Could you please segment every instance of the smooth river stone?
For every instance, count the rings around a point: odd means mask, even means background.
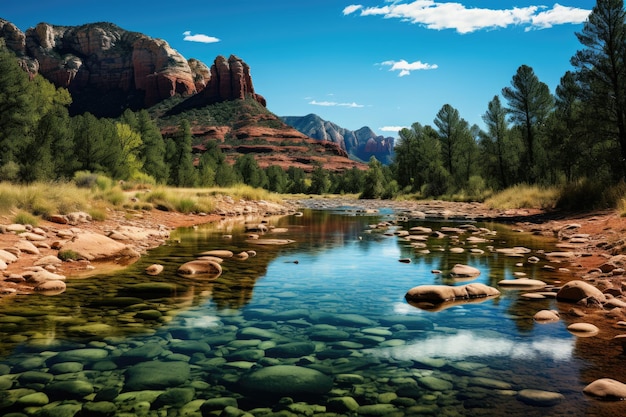
[[[359,327],[370,326],[374,326],[378,324],[376,322],[368,318],[358,314],[323,314],[315,318],[320,322],[338,326]]]
[[[595,381],[586,386],[583,390],[585,394],[607,400],[613,400],[620,401],[626,399],[626,384],[609,378],[602,378]]]
[[[517,397],[518,400],[527,404],[535,406],[553,406],[560,403],[565,398],[562,394],[555,392],[544,391],[540,390],[529,389],[525,389],[518,392]]]
[[[575,323],[568,326],[567,329],[569,332],[579,337],[591,337],[597,335],[599,332],[599,328],[593,324],[587,323]]]
[[[45,386],[45,391],[49,397],[55,400],[80,399],[94,392],[94,387],[90,382],[81,380],[53,382]]]
[[[316,345],[310,342],[292,342],[290,343],[280,344],[274,347],[270,348],[265,351],[266,356],[270,357],[279,358],[296,358],[306,356],[311,354],[315,351]]]
[[[246,327],[237,332],[237,337],[241,339],[253,339],[270,340],[281,339],[282,337],[276,333],[267,330],[254,327]]]
[[[126,377],[125,390],[129,391],[152,390],[162,389],[179,386],[186,382],[189,378],[190,374],[190,367],[188,363],[179,361],[179,362],[146,361],[133,366],[126,371]]]
[[[106,349],[89,348],[77,349],[60,352],[57,355],[53,356],[46,360],[46,364],[50,365],[62,362],[79,362],[84,364],[101,360],[105,358],[110,354]]]
[[[17,404],[23,407],[40,407],[45,405],[50,402],[48,397],[45,393],[41,392],[37,392],[35,393],[29,394],[21,397],[17,399],[16,404]]]
[[[427,376],[418,379],[418,382],[428,389],[435,391],[448,391],[454,388],[451,382],[435,377],[431,376]]]
[[[262,393],[280,396],[292,396],[312,394],[324,394],[330,391],[333,385],[332,378],[316,370],[299,366],[285,365],[278,365],[259,369],[243,376],[239,381],[239,385],[246,391],[254,393]]]

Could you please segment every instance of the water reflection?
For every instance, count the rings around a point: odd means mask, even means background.
[[[573,340],[553,337],[543,337],[529,341],[508,339],[501,337],[491,337],[468,331],[462,331],[451,335],[437,335],[403,346],[376,350],[374,354],[401,360],[415,360],[431,358],[441,358],[459,360],[471,358],[486,358],[498,356],[518,360],[526,360],[547,359],[559,361],[569,361],[572,357],[574,346]]]
[[[375,225],[394,219],[390,215],[362,216],[323,212],[306,212],[304,216],[264,219],[271,228],[265,237],[293,239],[293,244],[275,247],[254,245],[241,223],[230,222],[177,231],[168,245],[158,248],[122,273],[69,282],[66,293],[58,297],[20,296],[0,305],[0,413],[35,411],[28,395],[40,392],[57,399],[59,387],[28,378],[80,381],[87,395],[70,394],[80,406],[105,397],[119,415],[136,415],[148,405],[151,415],[219,415],[222,410],[199,406],[209,400],[226,398],[228,403],[248,411],[263,407],[265,412],[286,410],[295,415],[356,414],[336,404],[338,398],[349,398],[359,406],[376,406],[363,415],[437,415],[443,409],[450,415],[545,415],[545,411],[519,401],[510,392],[530,388],[564,393],[567,400],[558,406],[559,414],[576,415],[587,406],[580,395],[578,374],[586,365],[576,352],[587,343],[575,340],[562,322],[538,326],[531,318],[538,309],[555,308],[555,300],[528,301],[517,291],[503,291],[499,297],[474,304],[459,304],[437,312],[420,310],[404,302],[405,291],[420,284],[464,285],[448,273],[457,262],[478,268],[482,273],[473,281],[492,286],[520,272],[553,283],[562,278],[558,273],[542,270],[545,260],[533,264],[495,251],[497,247],[526,246],[540,256],[552,243],[493,224],[471,225],[487,229],[485,241],[472,240],[470,229],[440,237],[428,236],[417,246],[393,233],[419,225],[436,229],[444,226],[459,228],[459,223],[403,222],[384,230]],[[304,405],[278,401],[250,386],[257,370],[279,366],[294,372],[307,368],[304,377],[323,380]],[[224,259],[220,278],[211,282],[200,282],[176,275],[177,267],[214,248],[258,253],[245,261]],[[178,368],[185,377],[175,382],[139,380],[146,362],[160,370]],[[81,353],[81,370],[52,374],[49,370]],[[165,265],[163,274],[149,277],[142,270],[154,263]],[[187,400],[173,401],[170,396],[184,392]],[[290,386],[279,386],[274,394],[289,392]],[[508,394],[492,388],[507,385]],[[334,382],[328,392],[328,377]],[[397,262],[408,257],[412,263]]]

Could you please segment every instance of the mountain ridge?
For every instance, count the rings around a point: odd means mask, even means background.
[[[385,137],[377,134],[370,128],[366,126],[353,131],[342,127],[332,122],[323,119],[315,114],[311,113],[305,116],[280,116],[280,119],[300,132],[315,139],[336,143],[343,149],[354,159],[361,161],[366,162],[373,156],[379,161],[384,164],[391,164],[393,157],[394,145],[395,139],[392,137]]]

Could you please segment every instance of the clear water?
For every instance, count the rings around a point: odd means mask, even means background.
[[[542,269],[546,262],[528,263],[526,258],[551,250],[553,242],[492,224],[475,224],[488,230],[485,243],[467,243],[468,231],[455,237],[429,238],[419,248],[393,233],[415,226],[458,227],[463,223],[402,222],[382,230],[370,226],[395,218],[391,213],[363,216],[350,212],[308,211],[302,217],[293,216],[270,220],[270,225],[288,230],[261,236],[296,240],[286,246],[265,246],[250,242],[242,224],[228,222],[177,231],[168,245],[158,248],[122,273],[70,281],[66,293],[51,297],[35,295],[5,299],[0,305],[0,415],[34,415],[187,416],[220,415],[224,406],[211,403],[219,398],[253,415],[441,415],[448,416],[481,415],[541,416],[624,415],[624,404],[599,402],[584,396],[581,389],[598,376],[599,352],[588,339],[577,339],[566,330],[567,320],[537,325],[531,317],[541,309],[565,309],[552,299],[528,300],[517,290],[503,290],[498,298],[428,312],[409,305],[403,297],[410,288],[424,284],[461,285],[475,281],[496,287],[499,280],[513,278],[516,272],[556,285],[568,275]],[[224,260],[222,277],[214,281],[192,280],[175,275],[178,266],[211,249],[255,250],[257,255],[244,261]],[[326,388],[304,387],[287,376],[287,387],[270,388],[270,379],[251,388],[246,375],[278,364],[313,369],[333,383]],[[520,398],[520,392],[529,388],[563,395],[556,405],[538,405]],[[481,269],[481,275],[473,281],[458,281],[447,273],[457,262]],[[533,250],[522,258],[508,257],[493,249],[519,246]],[[165,265],[165,273],[149,278],[142,270],[153,262]],[[297,353],[277,354],[275,347],[299,341]],[[138,370],[147,361],[162,367]],[[149,374],[140,383],[132,376],[142,372]],[[470,248],[485,250],[483,254],[471,254]],[[453,253],[453,247],[466,249],[461,253]]]

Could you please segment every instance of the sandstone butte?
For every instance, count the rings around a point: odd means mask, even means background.
[[[187,60],[164,40],[152,38],[140,33],[128,31],[110,23],[97,23],[78,26],[59,26],[42,23],[23,32],[10,22],[0,19],[0,37],[4,37],[7,47],[18,55],[22,66],[32,74],[39,73],[59,87],[67,88],[72,94],[88,90],[106,92],[118,90],[126,94],[136,91],[144,96],[144,105],[148,107],[176,94],[189,95],[204,91],[204,95],[211,103],[251,96],[265,106],[265,99],[254,92],[250,75],[249,66],[233,54],[227,59],[221,55],[216,58],[211,68],[196,59]]]

